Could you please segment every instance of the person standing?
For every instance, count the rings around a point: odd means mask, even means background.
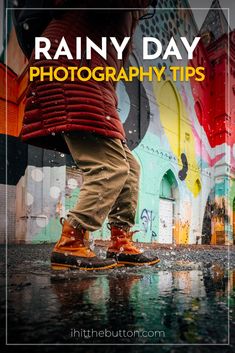
[[[68,212],[67,218],[61,220],[62,228],[62,233],[51,254],[51,268],[57,270],[69,268],[75,268],[83,270],[93,270],[113,268],[118,265],[154,265],[160,261],[157,256],[151,256],[141,251],[133,244],[131,227],[135,225],[135,217],[138,199],[140,168],[137,161],[127,146],[125,134],[117,109],[116,83],[111,80],[99,82],[93,80],[72,82],[70,79],[63,82],[33,80],[29,83],[26,96],[26,104],[21,137],[23,141],[38,146],[71,154],[78,167],[83,171],[83,183],[76,206]],[[29,62],[29,66],[46,67],[90,66],[90,68],[112,66],[118,71],[127,61],[132,49],[130,41],[124,51],[123,60],[118,60],[116,52],[110,41],[107,45],[107,60],[105,60],[94,51],[90,60],[86,60],[85,38],[87,37],[100,46],[102,36],[109,37],[115,36],[121,43],[125,36],[132,38],[139,19],[145,14],[146,8],[150,5],[149,0],[132,0],[128,1],[120,0],[115,1],[109,0],[104,4],[108,9],[92,10],[84,7],[96,7],[93,1],[83,1],[79,2],[80,9],[70,9],[73,7],[78,8],[77,1],[53,0],[54,8],[65,7],[54,12],[53,18],[43,32],[42,36],[48,38],[51,43],[50,53],[52,57],[63,36],[75,58],[75,40],[78,36],[82,38],[81,46],[83,54],[81,60],[69,60],[65,57],[61,57],[57,60],[41,58],[36,61],[33,52]],[[100,259],[90,248],[87,241],[90,232],[100,229],[108,216],[109,228],[111,232],[111,244],[108,250],[106,259]]]

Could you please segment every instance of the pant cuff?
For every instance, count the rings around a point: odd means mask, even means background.
[[[126,223],[116,222],[112,222],[108,223],[108,225],[109,230],[112,226],[123,229],[125,231],[129,231],[131,227],[130,225]]]
[[[75,228],[80,230],[83,229],[84,229],[82,225],[74,218],[72,216],[68,215],[67,220],[70,225]]]

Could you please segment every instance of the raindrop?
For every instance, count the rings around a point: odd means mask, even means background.
[[[36,219],[36,224],[40,227],[45,227],[49,222],[48,217],[44,215],[38,215]]]
[[[55,186],[52,186],[50,189],[50,196],[55,199],[57,199],[59,197],[60,193],[61,192],[59,187]]]
[[[37,182],[41,182],[44,176],[44,175],[41,169],[37,168],[34,168],[31,172],[31,176],[33,180]]]
[[[25,30],[29,30],[29,26],[28,23],[25,22],[23,25],[23,27]]]
[[[76,189],[78,185],[77,180],[73,178],[69,178],[71,179],[68,179],[68,188],[72,189]]]
[[[28,192],[27,191],[26,198],[26,205],[29,206],[33,204],[34,200],[34,198],[32,194]]]

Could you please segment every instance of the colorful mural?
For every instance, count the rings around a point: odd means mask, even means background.
[[[224,244],[233,243],[235,230],[235,130],[235,90],[234,49],[228,60],[228,47],[235,49],[235,31],[227,32],[226,19],[218,1],[214,1],[200,30],[196,26],[188,1],[181,1],[183,9],[173,9],[170,0],[158,1],[158,7],[151,17],[140,22],[134,38],[134,51],[129,64],[133,66],[165,66],[166,70],[162,81],[147,81],[120,82],[117,89],[119,100],[118,110],[126,132],[129,145],[141,165],[141,175],[140,194],[136,219],[136,228],[135,240],[141,242],[188,244]],[[15,211],[12,223],[12,241],[27,242],[55,241],[60,236],[60,227],[59,220],[76,201],[82,178],[70,157],[22,144],[18,138],[23,114],[24,96],[27,80],[25,69],[26,61],[18,47],[13,28],[8,37],[8,44],[5,50],[5,59],[0,68],[0,73],[3,79],[6,72],[8,81],[7,130],[5,124],[5,112],[3,108],[3,100],[5,92],[1,91],[0,112],[0,136],[2,140],[8,135],[8,152],[12,158],[8,158],[8,165],[12,197],[11,206]],[[189,63],[185,54],[180,66],[204,66],[206,71],[206,81],[198,82],[192,78],[188,81],[173,81],[170,66],[180,63],[171,57],[167,60],[157,59],[143,62],[140,44],[140,38],[144,36],[152,36],[160,38],[164,47],[172,35],[175,39],[186,36],[190,42],[199,32],[202,39],[193,58]],[[106,226],[92,235],[97,239],[109,239],[109,232]],[[4,161],[5,155],[2,151],[0,158]],[[2,188],[5,182],[3,177],[0,182]],[[18,157],[22,155],[21,162],[17,164]],[[6,63],[6,55],[12,59]]]

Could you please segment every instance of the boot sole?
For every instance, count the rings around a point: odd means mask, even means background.
[[[80,267],[72,265],[62,264],[52,263],[51,265],[51,269],[54,270],[58,271],[72,269],[87,271],[102,270],[111,269],[117,266],[116,262],[115,264],[114,264],[101,267],[92,267],[88,268],[84,267]]]
[[[154,265],[160,262],[160,259],[155,260],[150,262],[139,263],[139,262],[121,261],[118,261],[117,264],[118,267],[125,266],[149,266]]]

